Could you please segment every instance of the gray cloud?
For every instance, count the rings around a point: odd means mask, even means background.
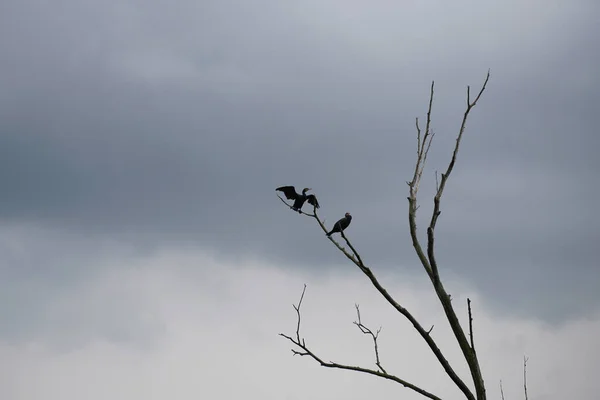
[[[362,275],[336,271],[326,279],[306,271],[294,273],[263,263],[218,263],[201,254],[178,252],[143,258],[144,270],[129,271],[130,263],[116,264],[117,271],[100,274],[94,281],[63,295],[61,300],[47,305],[54,317],[68,317],[69,325],[54,324],[52,331],[27,343],[8,344],[0,339],[0,397],[21,400],[43,397],[53,400],[121,398],[134,399],[175,396],[179,398],[218,397],[255,399],[308,398],[322,399],[331,398],[363,399],[369,395],[384,398],[396,395],[415,400],[421,397],[398,385],[362,374],[325,369],[308,359],[292,356],[288,343],[276,334],[295,330],[295,314],[289,303],[296,301],[303,282],[308,282],[303,311],[302,333],[313,350],[325,358],[354,365],[373,366],[373,350],[370,342],[353,326],[355,301],[360,303],[363,321],[370,326],[384,325],[380,335],[380,353],[386,369],[437,394],[453,400],[463,397],[450,381],[429,350],[407,321],[382,303],[382,299]],[[466,318],[464,297],[467,293],[474,300],[477,348],[489,393],[496,395],[498,380],[502,378],[506,397],[516,398],[522,394],[521,360],[524,352],[529,356],[528,385],[530,399],[592,398],[596,390],[593,379],[600,363],[600,350],[595,345],[600,327],[598,314],[572,321],[561,327],[543,325],[534,319],[506,318],[491,312],[486,305],[486,294],[478,294],[458,282],[453,282],[458,310]],[[407,274],[391,273],[381,277],[387,288],[424,323],[436,324],[432,335],[457,372],[468,383],[469,375],[436,298]],[[167,327],[151,345],[140,349],[97,334],[64,352],[53,347],[53,340],[62,335],[73,338],[72,326],[88,325],[91,319],[110,325],[114,324],[115,302],[134,320],[153,320]],[[153,335],[152,324],[130,324],[131,331],[140,338]],[[89,310],[93,317],[76,312],[72,309]],[[205,271],[193,267],[205,263]]]
[[[66,0],[51,5],[8,1],[0,18],[0,133],[0,219],[10,226],[31,225],[62,234],[80,236],[88,245],[106,237],[147,250],[169,243],[192,244],[212,249],[225,257],[251,255],[291,266],[305,263],[318,269],[341,260],[310,222],[286,210],[274,196],[274,187],[285,184],[314,187],[329,225],[349,210],[355,218],[349,232],[373,265],[419,271],[408,239],[405,196],[415,151],[414,117],[425,113],[429,83],[436,79],[434,126],[437,133],[422,197],[423,222],[429,207],[434,172],[446,165],[463,110],[465,85],[479,86],[488,68],[492,69],[491,85],[470,121],[457,168],[445,195],[438,244],[445,272],[467,277],[507,312],[526,312],[556,321],[597,308],[599,276],[591,249],[598,239],[594,178],[598,168],[594,113],[599,107],[595,13],[598,7],[594,2],[571,2],[568,6],[512,2],[483,6],[477,3],[367,5],[309,2],[283,6],[272,2],[180,2],[167,5],[127,2],[83,5]],[[64,246],[38,251],[62,260],[67,254]],[[47,275],[61,274],[59,262],[47,264]],[[8,274],[19,268],[12,262]]]

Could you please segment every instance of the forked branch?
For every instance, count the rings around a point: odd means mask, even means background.
[[[326,362],[309,348],[306,344],[305,339],[301,337],[300,330],[301,315],[300,310],[305,293],[306,285],[304,286],[300,300],[297,305],[294,304],[293,306],[297,314],[297,324],[295,337],[281,333],[279,335],[287,339],[294,344],[296,348],[292,350],[293,355],[308,356],[317,362],[323,367],[347,370],[364,373],[376,376],[396,382],[432,400],[441,400],[441,398],[409,382],[394,375],[388,373],[381,367],[377,355],[377,363],[380,370],[375,370],[367,368],[342,364],[330,361]],[[374,337],[376,351],[377,353],[377,336],[367,329]],[[364,325],[358,323],[359,328]],[[357,310],[358,313],[358,305]]]
[[[446,373],[455,384],[465,395],[468,400],[475,400],[475,398],[470,390],[454,370],[430,334],[431,330],[426,330],[409,311],[393,298],[381,284],[372,271],[363,261],[359,253],[352,244],[342,230],[341,235],[350,251],[338,243],[333,237],[329,236],[329,240],[350,260],[367,276],[373,285],[388,302],[391,305],[409,321],[428,345],[431,350]],[[303,214],[316,220],[324,233],[328,232],[324,224],[319,217],[315,206],[312,214],[303,213]],[[281,197],[279,198],[285,203]]]
[[[476,105],[486,88],[490,75],[488,71],[485,81],[475,99],[471,101],[470,87],[467,87],[467,107],[464,113],[451,159],[445,172],[441,173],[440,180],[436,179],[436,189],[432,216],[427,231],[427,245],[426,252],[422,247],[417,234],[416,214],[419,207],[417,200],[418,191],[432,141],[435,135],[431,127],[431,119],[434,91],[434,81],[431,85],[426,124],[423,132],[417,118],[415,122],[417,133],[417,158],[412,180],[407,183],[409,187],[409,225],[412,242],[418,257],[431,281],[455,336],[469,367],[476,391],[476,397],[456,373],[444,356],[431,336],[431,330],[425,330],[409,311],[394,299],[380,283],[371,270],[363,261],[359,253],[342,231],[341,236],[346,243],[348,250],[330,236],[329,240],[366,275],[377,290],[394,308],[411,322],[413,326],[428,345],[447,374],[468,400],[486,400],[486,394],[483,380],[474,346],[472,317],[469,299],[469,341],[452,306],[451,300],[440,279],[435,252],[435,229],[440,212],[440,201],[447,181],[454,167],[470,111]],[[295,354],[308,355],[325,367],[347,369],[363,372],[393,380],[420,393],[435,400],[437,397],[407,382],[386,373],[379,361],[377,342],[377,333],[361,328],[360,316],[357,324],[363,333],[371,335],[374,341],[378,371],[323,361],[308,348],[299,334],[300,320],[300,302],[296,308],[298,315],[298,327],[295,338],[281,334],[296,345],[301,350],[293,350]],[[312,214],[302,212],[301,214],[314,218],[325,234],[327,230],[318,215],[315,207]],[[278,196],[288,207],[292,207]]]
[[[463,117],[450,162],[446,170],[446,172],[441,174],[441,180],[434,199],[434,209],[432,215],[431,221],[429,226],[433,231],[440,213],[440,201],[447,181],[454,167],[468,118],[471,111],[476,105],[487,86],[490,76],[490,72],[488,71],[486,78],[477,96],[473,102],[470,101],[470,86],[467,86],[467,107],[463,115]]]
[[[478,400],[486,400],[485,387],[474,346],[472,332],[472,315],[469,313],[469,332],[472,340],[468,340],[454,310],[450,299],[440,279],[438,265],[435,254],[435,228],[440,212],[440,201],[448,179],[455,165],[457,156],[470,112],[477,103],[485,90],[490,77],[490,72],[488,71],[486,78],[475,100],[471,101],[470,87],[467,87],[467,106],[462,119],[452,156],[446,171],[442,173],[439,182],[436,175],[436,192],[434,198],[434,205],[430,222],[427,228],[427,251],[423,250],[417,234],[416,215],[418,208],[417,196],[423,170],[426,163],[427,150],[431,144],[433,136],[430,132],[431,111],[433,102],[433,82],[431,89],[427,117],[426,131],[422,133],[417,123],[417,138],[420,143],[412,181],[408,182],[409,188],[409,227],[414,248],[420,261],[431,281],[455,336],[467,363],[474,383]]]
[[[355,306],[357,313],[357,319],[354,323],[360,330],[363,334],[370,335],[373,341],[376,360],[376,364],[381,372],[387,373],[381,364],[379,355],[378,344],[377,340],[382,328],[380,327],[375,333],[370,329],[363,324],[361,320],[360,309],[357,303]]]
[[[294,209],[292,205],[288,204],[278,193],[277,196],[287,207],[288,207],[296,212],[300,212],[299,213],[310,217],[314,217],[315,216],[314,214],[310,214],[303,211]],[[316,207],[313,208],[316,210]]]

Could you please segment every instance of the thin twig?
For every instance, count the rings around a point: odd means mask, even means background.
[[[434,198],[434,209],[430,226],[434,229],[436,224],[439,213],[439,203],[444,189],[448,179],[454,167],[462,138],[465,130],[469,114],[473,107],[475,107],[478,101],[485,90],[490,77],[490,72],[488,71],[486,78],[475,100],[471,104],[470,99],[470,87],[467,91],[468,97],[467,107],[464,113],[456,141],[451,160],[445,173],[441,173],[441,180],[440,185]]]
[[[356,311],[357,313],[357,317],[358,321],[353,322],[360,330],[364,334],[370,335],[373,341],[376,360],[376,365],[382,372],[387,373],[381,364],[379,355],[378,346],[378,336],[381,331],[381,326],[374,334],[371,329],[362,324],[359,306],[358,304],[355,304]]]
[[[477,398],[485,398],[485,387],[476,353],[473,347],[467,339],[450,301],[440,280],[438,266],[435,256],[434,247],[436,222],[440,214],[440,202],[446,184],[455,164],[457,156],[470,112],[477,103],[487,86],[490,76],[490,72],[488,71],[486,78],[477,96],[473,102],[470,101],[470,88],[467,89],[467,107],[464,113],[457,138],[454,150],[446,172],[441,174],[441,180],[438,189],[434,198],[434,206],[430,223],[427,231],[428,241],[427,250],[429,265],[432,272],[432,282],[459,345],[467,363],[476,389]]]
[[[417,236],[416,215],[419,206],[417,203],[417,196],[420,182],[428,151],[431,144],[431,138],[428,143],[431,123],[431,115],[434,93],[434,81],[432,81],[428,106],[426,128],[422,137],[417,118],[417,136],[420,144],[413,176],[411,181],[407,183],[409,187],[409,225],[412,242],[420,261],[430,278],[433,279],[433,273],[428,259],[422,249]],[[427,143],[427,150],[424,149]]]
[[[502,380],[500,380],[500,388],[501,396],[501,400],[505,400],[504,395],[503,389]]]
[[[419,175],[419,180],[422,175],[429,150],[431,146],[432,141],[435,135],[435,132],[431,131],[429,136],[429,140],[427,144],[427,147],[423,156],[421,167]]]
[[[309,349],[304,339],[300,337],[300,311],[302,300],[304,296],[306,285],[304,285],[302,296],[297,306],[293,305],[296,311],[298,320],[297,322],[296,339],[288,335],[281,333],[279,335],[285,338],[294,344],[294,345],[301,350],[292,349],[293,355],[308,356],[318,362],[321,366],[329,368],[334,368],[353,371],[360,372],[376,376],[396,382],[432,400],[441,400],[441,398],[409,382],[394,375],[389,374],[386,372],[379,366],[380,370],[375,370],[357,366],[353,366],[332,362],[326,362]]]
[[[421,137],[421,130],[418,122],[418,118],[416,118],[417,137],[418,144],[417,161],[412,181],[408,182],[408,183],[411,188],[411,195],[414,191],[415,196],[417,193],[423,170],[429,149],[434,135],[431,131],[431,115],[434,93],[434,81],[431,83],[429,105],[427,115],[425,131]]]
[[[419,124],[419,120],[417,116],[416,119],[416,123],[415,121],[417,132],[417,157],[420,157],[421,147],[421,130]]]
[[[435,225],[440,214],[439,202],[447,180],[452,171],[470,110],[474,107],[486,87],[490,75],[489,70],[482,88],[474,101],[470,102],[470,88],[467,89],[467,108],[465,112],[452,157],[446,172],[441,174],[441,182],[436,183],[436,194],[434,198],[434,208],[431,222],[427,230],[428,238],[428,247],[426,256],[417,237],[416,212],[419,206],[417,202],[417,193],[428,154],[434,134],[431,130],[431,114],[434,92],[434,81],[431,86],[425,131],[422,135],[417,118],[416,123],[418,144],[417,149],[417,160],[412,181],[408,182],[410,194],[408,198],[409,204],[409,223],[411,236],[417,255],[433,284],[456,338],[467,361],[475,386],[478,399],[485,399],[485,389],[478,361],[471,342],[470,346],[454,310],[449,296],[446,292],[440,280],[434,252],[434,233]],[[437,345],[430,335],[431,329],[427,332],[406,308],[401,306],[387,291],[379,282],[371,270],[363,262],[359,254],[343,232],[340,234],[350,249],[351,253],[343,247],[329,235],[329,240],[369,278],[374,286],[391,305],[408,319],[426,342],[448,375],[462,392],[468,400],[475,400],[475,396],[455,372],[441,352]],[[308,355],[326,367],[356,370],[394,380],[430,398],[438,398],[434,395],[421,393],[419,388],[409,386],[402,381],[383,372],[331,363],[326,363],[311,352],[299,338],[295,341],[290,337],[280,334],[297,345],[302,351],[294,350],[294,354]],[[324,232],[328,232],[314,207],[313,214],[301,213],[314,218]],[[284,200],[280,197],[283,202],[291,208]]]
[[[294,210],[293,206],[289,204],[278,194],[276,194],[279,199],[287,206],[291,209],[295,211],[295,212],[299,212],[299,213],[310,217],[314,217],[314,215],[312,214],[310,214],[300,210]]]
[[[468,387],[462,380],[454,370],[430,335],[409,311],[397,302],[387,291],[381,284],[369,267],[364,264],[360,255],[343,231],[341,235],[350,249],[352,253],[349,252],[330,236],[329,240],[349,259],[369,278],[373,285],[386,300],[399,312],[408,319],[420,335],[426,342],[449,377],[465,395],[468,400],[476,400]],[[318,215],[316,209],[314,211],[314,217],[324,232],[328,232]]]
[[[473,351],[475,352],[474,340],[473,333],[473,322],[471,306],[471,301],[468,297],[467,300],[468,308],[469,326],[470,344]]]
[[[523,370],[524,378],[524,392],[525,400],[528,400],[527,383],[527,374],[526,369],[528,358],[524,356]]]
[[[299,335],[301,319],[300,310],[300,309],[304,296],[306,288],[306,284],[304,284],[303,290],[299,301],[298,306],[294,305],[293,306],[297,314],[297,326],[296,333],[297,341],[300,342],[300,333]]]
[[[424,252],[417,235],[416,215],[418,190],[422,172],[426,161],[423,150],[430,129],[428,125],[422,139],[421,151],[417,157],[413,178],[409,185],[409,225],[413,246],[421,263],[429,276],[438,297],[442,305],[455,337],[468,364],[477,394],[477,398],[481,399],[485,398],[485,387],[476,354],[465,333],[452,306],[451,301],[440,279],[437,261],[435,255],[435,229],[437,220],[440,214],[440,201],[446,184],[455,164],[460,145],[465,129],[467,120],[470,112],[477,103],[487,86],[490,75],[489,70],[486,78],[475,100],[471,102],[470,87],[467,88],[467,107],[463,116],[452,157],[445,172],[441,174],[441,180],[436,183],[436,193],[434,197],[434,206],[430,223],[427,229],[427,256]],[[429,120],[433,99],[433,83],[428,108],[428,118]],[[419,131],[416,135],[421,136]]]
[[[342,246],[331,236],[328,237],[331,242],[368,277],[372,283],[382,296],[399,312],[408,319],[417,331],[426,342],[442,367],[450,378],[465,395],[468,400],[476,400],[468,387],[462,380],[454,370],[437,345],[437,344],[429,334],[409,311],[398,303],[387,291],[381,284],[375,276],[369,267],[364,264],[360,255],[343,232],[340,233],[342,237],[351,250],[351,253]],[[327,233],[328,231],[319,217],[315,206],[312,214],[304,214],[315,219],[321,228],[323,232]],[[284,203],[290,207],[287,203],[280,198]],[[301,354],[305,356],[310,354]]]

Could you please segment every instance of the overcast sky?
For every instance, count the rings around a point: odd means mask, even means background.
[[[354,301],[371,303],[374,324],[397,326],[400,335],[411,335],[410,327],[388,311],[354,266],[346,262],[312,220],[289,211],[274,195],[276,186],[313,187],[328,227],[348,211],[354,216],[347,233],[374,271],[417,307],[422,318],[443,327],[443,320],[409,240],[406,196],[416,151],[414,117],[424,118],[431,81],[435,80],[433,127],[436,134],[421,188],[421,223],[431,211],[435,172],[447,166],[465,105],[466,85],[478,89],[491,69],[489,87],[470,117],[459,158],[444,195],[437,233],[439,270],[454,298],[475,297],[481,314],[481,343],[488,391],[494,391],[501,377],[513,398],[520,396],[522,354],[531,355],[531,399],[592,398],[591,371],[599,367],[599,353],[588,352],[600,336],[600,272],[595,251],[600,239],[596,209],[599,136],[595,118],[600,110],[600,4],[596,1],[407,1],[152,1],[4,0],[0,5],[0,367],[1,399],[194,398],[207,393],[212,398],[286,399],[361,398],[361,393],[412,395],[393,384],[322,369],[308,360],[293,358],[276,333],[294,326],[292,304],[306,281],[312,305],[311,341],[335,352],[336,342],[347,344],[345,358],[364,345],[366,363],[372,362],[366,340],[352,330]],[[426,350],[406,359],[400,344],[389,341],[398,368],[444,393],[451,387],[444,376],[427,377],[427,369],[409,368]]]

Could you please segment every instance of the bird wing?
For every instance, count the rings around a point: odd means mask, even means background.
[[[294,200],[298,197],[298,195],[295,190],[295,186],[284,186],[276,188],[276,191],[280,191],[284,193],[287,199]]]
[[[342,229],[343,230],[344,230],[349,226],[351,221],[351,217],[344,217],[346,218],[342,218],[339,222]]]
[[[316,196],[312,194],[311,194],[307,196],[307,199],[308,203],[309,203],[317,208],[319,208],[320,207],[318,202]]]
[[[334,228],[339,229],[341,229],[343,226],[343,224],[345,220],[345,218],[341,218],[343,219],[339,219],[334,225]]]

